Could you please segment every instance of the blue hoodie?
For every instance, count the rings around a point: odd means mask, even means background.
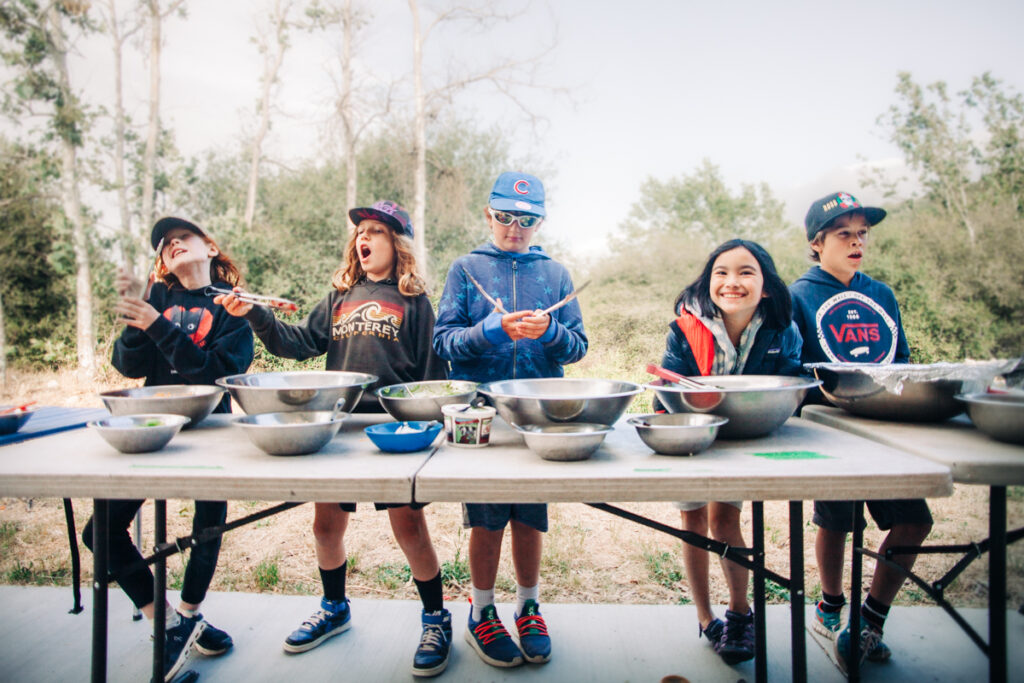
[[[855,274],[848,287],[818,266],[814,266],[789,287],[793,302],[793,317],[804,339],[802,363],[827,362],[903,363],[909,362],[909,348],[901,322],[900,312],[894,294],[888,286],[859,272]]]
[[[507,311],[545,309],[573,291],[574,287],[566,268],[553,260],[538,246],[533,246],[524,254],[505,252],[488,243],[455,260],[451,266],[440,302],[432,345],[440,357],[451,362],[450,378],[483,382],[517,378],[562,377],[562,365],[578,361],[586,354],[588,345],[578,301],[574,300],[551,314],[551,324],[539,340],[526,339],[512,341],[501,327],[501,316],[479,292],[466,275],[467,270],[493,298],[500,299]]]

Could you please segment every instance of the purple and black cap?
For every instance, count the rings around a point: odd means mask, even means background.
[[[354,208],[349,211],[349,217],[353,224],[358,226],[361,221],[367,219],[376,220],[390,226],[396,233],[412,238],[414,233],[409,214],[405,209],[395,202],[388,200],[381,200],[369,207]]]
[[[168,232],[176,228],[185,228],[198,235],[204,237],[210,237],[205,231],[192,222],[182,218],[169,216],[159,219],[154,225],[151,234],[151,243],[154,251]]]
[[[854,212],[859,212],[863,213],[868,224],[872,226],[880,222],[886,217],[887,213],[884,209],[873,207],[865,207],[853,196],[844,192],[836,192],[817,200],[812,203],[805,217],[805,227],[808,241],[813,241],[815,237],[830,222],[842,215]]]

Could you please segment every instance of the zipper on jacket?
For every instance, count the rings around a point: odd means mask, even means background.
[[[513,258],[512,263],[512,308],[513,312],[518,310],[517,303],[517,290],[516,286],[517,274],[517,260]],[[517,374],[517,341],[513,340],[513,359],[512,378],[515,379]]]

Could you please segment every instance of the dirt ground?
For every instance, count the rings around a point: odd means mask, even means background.
[[[680,604],[689,602],[690,598],[678,540],[580,504],[554,504],[549,507],[550,530],[545,539],[541,581],[542,601],[568,603]],[[311,529],[312,505],[305,505],[226,534],[212,590],[318,595],[319,585]],[[0,499],[0,583],[67,585],[70,581],[70,563],[63,509],[59,499]],[[392,538],[386,514],[373,511],[372,505],[361,505],[351,522],[345,539],[349,557],[348,593],[357,597],[417,599],[404,557]],[[114,374],[100,381],[81,381],[72,373],[9,373],[0,398],[0,405],[36,399],[40,405],[101,406],[97,392],[126,386],[126,380]],[[929,544],[969,543],[987,538],[988,488],[957,485],[953,496],[929,501],[935,521]],[[461,510],[457,504],[431,504],[425,512],[445,574],[447,599],[468,599],[467,532],[461,528]],[[765,503],[766,564],[783,575],[788,575],[788,504],[784,502]],[[987,605],[987,555],[971,564],[945,593],[955,604],[965,606]],[[1016,544],[1008,550],[1008,606],[1015,609],[1024,603],[1024,544]],[[809,600],[820,593],[815,557],[811,502],[804,503],[805,580]],[[168,537],[182,536],[190,532],[192,502],[173,500],[168,501]],[[622,507],[678,528],[680,515],[669,503],[622,504]],[[916,572],[933,582],[956,562],[951,556],[925,555],[919,558]],[[498,601],[514,597],[513,574],[506,537],[498,583]],[[1019,527],[1024,516],[1024,487],[1009,489],[1008,516],[1010,529]],[[249,514],[273,503],[233,500],[229,505],[229,520]],[[725,604],[727,591],[720,571],[713,562],[711,574],[712,601]],[[900,593],[896,604],[927,604],[924,593],[909,582]],[[78,534],[91,514],[91,500],[74,500]],[[152,547],[152,505],[143,507],[144,547]],[[183,573],[180,555],[169,560],[169,586],[177,586]],[[870,523],[864,539],[866,547],[877,547],[883,535]],[[788,594],[769,583],[769,601],[780,602]],[[83,546],[83,576],[87,586],[92,557]],[[750,504],[745,505],[743,517],[746,539],[750,539]],[[865,586],[870,578],[873,562],[865,562]]]

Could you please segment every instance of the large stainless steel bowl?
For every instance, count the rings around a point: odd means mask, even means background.
[[[668,455],[694,455],[708,448],[717,436],[720,427],[728,422],[727,418],[709,414],[691,413],[660,413],[632,417],[627,421],[633,426],[644,443],[657,453]]]
[[[99,395],[107,409],[113,416],[147,413],[176,414],[188,417],[190,421],[187,426],[191,427],[196,425],[208,416],[216,407],[225,392],[221,387],[209,385],[160,385],[103,392]]]
[[[188,421],[187,417],[174,414],[153,414],[123,415],[89,422],[88,426],[92,428],[115,449],[124,453],[143,453],[161,450]]]
[[[819,385],[820,381],[797,377],[766,375],[716,375],[694,378],[710,386],[708,390],[693,389],[677,384],[652,383],[646,386],[656,392],[659,399],[671,413],[709,413],[728,418],[728,422],[720,427],[718,436],[728,439],[751,438],[765,435],[775,430],[794,414],[808,390]]]
[[[619,419],[635,395],[644,390],[638,385],[630,382],[601,379],[571,378],[544,378],[507,380],[481,384],[477,389],[478,393],[487,397],[504,420],[513,426],[548,425],[571,423],[586,423],[612,425]]]
[[[344,419],[348,417],[348,413],[336,413],[332,411],[292,411],[241,416],[234,419],[234,424],[241,428],[255,445],[266,453],[273,455],[299,455],[312,453],[320,450],[336,435]]]
[[[956,400],[955,396],[963,391],[964,380],[927,380],[903,379],[900,394],[892,393],[855,365],[846,368],[841,364],[834,364],[828,367],[813,367],[814,373],[822,382],[821,390],[827,399],[838,407],[858,416],[895,421],[928,422],[944,421],[964,411],[964,405]]]
[[[966,404],[969,417],[977,428],[994,439],[1015,444],[1024,444],[1024,394],[1000,394],[976,393],[965,395],[955,396]]]
[[[412,382],[390,385],[378,388],[374,392],[383,408],[398,421],[429,421],[434,420],[443,421],[442,405],[468,403],[476,396],[477,383],[469,381],[447,380],[434,380],[432,381]]]
[[[28,409],[15,411],[0,415],[0,435],[6,435],[14,433],[20,429],[31,416],[34,411],[33,407]],[[0,410],[5,408],[9,408],[9,406],[0,406]]]
[[[227,376],[216,380],[217,384],[227,389],[248,415],[267,413],[306,411],[331,411],[340,399],[344,399],[340,410],[350,412],[360,399],[364,390],[379,379],[374,374],[340,371],[291,371]]]
[[[522,434],[528,448],[538,454],[542,459],[556,461],[579,461],[588,459],[599,447],[612,428],[603,424],[572,423],[545,426],[533,425],[518,427],[518,431]]]

